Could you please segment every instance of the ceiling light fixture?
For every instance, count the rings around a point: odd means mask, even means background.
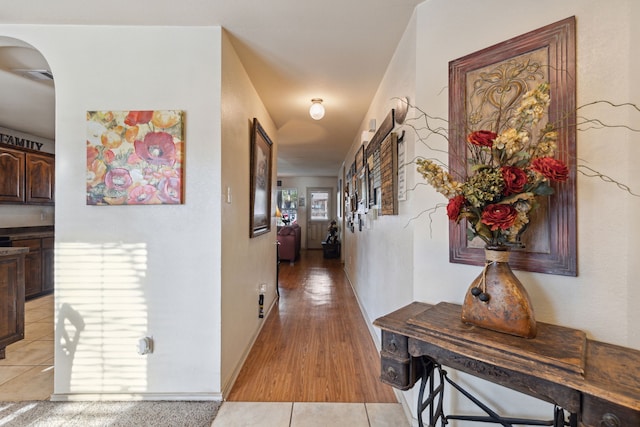
[[[309,113],[311,117],[315,120],[319,120],[323,118],[325,114],[325,110],[322,104],[323,99],[319,98],[314,98],[311,100],[312,104],[309,110]]]

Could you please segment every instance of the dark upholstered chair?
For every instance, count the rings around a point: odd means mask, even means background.
[[[284,226],[278,232],[277,238],[279,245],[278,253],[280,260],[286,260],[294,263],[299,258],[301,243],[301,228],[297,223],[292,225]]]

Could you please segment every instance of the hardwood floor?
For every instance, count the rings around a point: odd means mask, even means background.
[[[243,367],[227,400],[232,401],[265,402],[341,402],[396,403],[397,399],[391,388],[378,381],[380,362],[378,353],[359,309],[358,304],[344,272],[342,263],[336,259],[324,259],[322,251],[302,251],[301,259],[293,265],[283,261],[280,266],[280,299],[268,317]]]

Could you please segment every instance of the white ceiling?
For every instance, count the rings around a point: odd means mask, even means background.
[[[278,165],[279,175],[335,176],[351,144],[360,132],[360,127],[373,96],[416,5],[424,0],[325,0],[312,2],[308,0],[172,0],[111,0],[107,2],[79,0],[41,0],[19,1],[2,1],[0,23],[15,24],[201,26],[220,25],[230,33],[233,44],[257,90],[278,129],[279,156]],[[18,68],[48,68],[46,62],[37,51],[6,38],[0,35],[0,126],[47,138],[54,139],[54,88],[52,82],[32,81],[9,71]],[[313,121],[308,114],[311,98],[321,97],[327,113],[321,121]]]

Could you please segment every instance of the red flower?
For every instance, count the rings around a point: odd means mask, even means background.
[[[146,134],[144,141],[136,140],[134,144],[136,155],[151,164],[173,166],[176,158],[176,148],[171,135],[165,132],[153,132]]]
[[[139,185],[132,189],[129,193],[127,201],[127,204],[157,204],[157,200],[154,200],[154,195],[155,197],[157,191],[155,187],[151,185]]]
[[[490,204],[485,207],[482,213],[481,222],[489,227],[493,231],[500,229],[505,230],[511,227],[516,221],[518,214],[517,210],[513,206],[505,204]]]
[[[501,169],[503,178],[505,185],[503,192],[504,195],[508,195],[520,193],[523,191],[524,187],[527,182],[527,176],[525,171],[517,167],[511,166],[503,166]]]
[[[461,210],[465,203],[465,199],[463,195],[459,195],[450,199],[447,207],[447,214],[450,220],[457,220]]]
[[[497,136],[497,134],[493,132],[484,130],[478,130],[480,131],[475,131],[471,133],[467,136],[467,141],[472,144],[477,146],[481,146],[492,147],[493,143]]]
[[[146,124],[151,120],[153,115],[153,111],[130,111],[124,121],[125,124],[129,126],[134,126],[138,124]]]
[[[127,189],[131,185],[133,181],[130,175],[128,170],[123,168],[114,168],[107,172],[105,178],[105,183],[108,189],[113,189],[123,191]]]
[[[541,174],[552,181],[565,181],[568,179],[569,173],[568,167],[561,161],[551,157],[541,157],[533,160],[530,168],[535,171]]]
[[[173,177],[166,177],[161,180],[158,186],[159,191],[158,194],[158,198],[163,202],[167,204],[176,204],[180,203],[181,191],[181,182],[179,178]]]
[[[114,161],[115,157],[115,153],[111,150],[104,150],[103,153],[103,158],[105,162],[105,163],[110,164]]]

